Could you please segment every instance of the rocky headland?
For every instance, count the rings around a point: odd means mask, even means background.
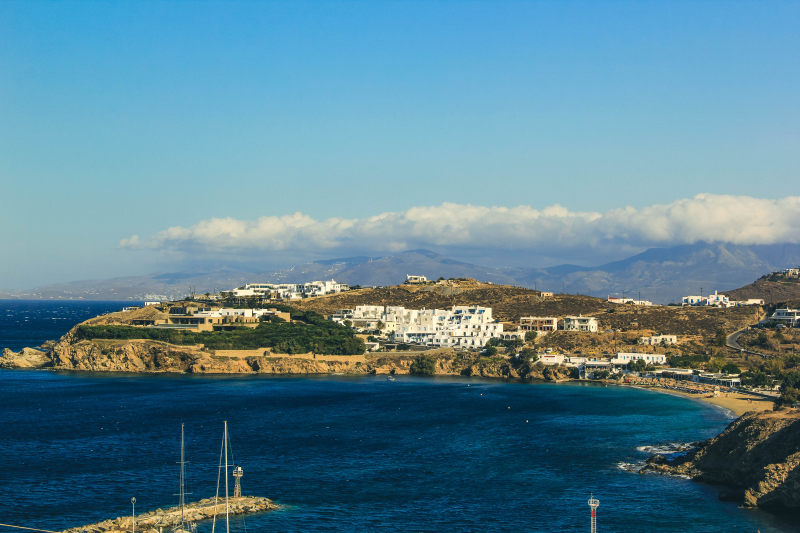
[[[687,476],[695,480],[723,486],[719,497],[739,502],[745,507],[757,507],[779,512],[800,509],[800,411],[792,408],[778,411],[745,414],[734,421],[718,436],[702,443],[686,454],[671,458],[658,455],[651,458],[641,473],[653,472],[665,474]]]
[[[533,379],[560,381],[570,378],[570,370],[518,361],[501,356],[484,357],[477,353],[445,349],[427,350],[423,352],[410,351],[369,353],[361,355],[285,354],[276,353],[267,348],[252,350],[212,350],[200,345],[176,345],[158,341],[142,339],[115,340],[111,339],[81,339],[76,333],[77,326],[56,342],[49,343],[37,349],[27,348],[15,353],[7,348],[0,359],[0,368],[69,370],[75,371],[159,373],[224,374],[345,374],[356,375],[379,374],[413,374],[412,365],[421,356],[433,362],[427,375],[455,376],[475,376],[514,379]]]

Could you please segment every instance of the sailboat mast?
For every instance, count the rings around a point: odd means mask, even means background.
[[[185,467],[184,444],[184,425],[182,422],[181,427],[181,446],[180,469],[180,482],[179,503],[181,511],[181,525],[184,526],[185,524],[184,512],[185,500]]]
[[[226,533],[229,533],[229,498],[228,475],[228,436],[227,419],[224,423],[224,445],[225,467],[225,490],[226,512]]]

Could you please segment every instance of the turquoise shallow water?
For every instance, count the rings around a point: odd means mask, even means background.
[[[245,468],[244,493],[269,496],[286,505],[284,511],[234,521],[233,531],[265,531],[587,531],[589,510],[586,501],[591,491],[600,500],[599,531],[664,531],[799,531],[790,522],[719,501],[714,488],[682,479],[629,473],[618,466],[646,458],[636,447],[708,438],[729,423],[725,412],[692,400],[640,390],[584,384],[520,384],[461,379],[366,378],[329,377],[305,378],[146,376],[0,371],[0,522],[52,529],[83,524],[127,513],[131,496],[137,496],[137,511],[167,506],[177,502],[180,422],[185,422],[190,500],[213,495],[223,420],[229,419],[234,460]]]

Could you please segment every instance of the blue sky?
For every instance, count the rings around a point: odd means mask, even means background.
[[[800,195],[800,29],[800,2],[32,2],[0,2],[0,242],[5,256],[0,267],[0,288],[182,268],[226,255],[275,262],[379,250],[382,234],[341,246],[344,230],[293,250],[291,245],[260,245],[261,232],[245,242],[226,230],[214,234],[231,246],[197,237],[196,225],[229,218],[248,225],[264,217],[285,217],[298,212],[318,223],[332,218],[365,221],[382,214],[443,205],[544,209],[557,203],[574,213],[605,213],[628,206],[638,211],[670,205],[703,193],[774,200]],[[474,247],[491,253],[493,240],[512,250],[516,236],[536,228],[498,228],[497,239],[476,239]],[[390,235],[395,246],[446,247],[450,235],[425,235],[411,240]],[[640,236],[627,244],[624,230],[604,252],[608,257],[652,244]],[[526,244],[526,251],[555,261],[575,255],[545,248],[540,240]],[[691,239],[671,234],[651,241],[659,245]],[[782,203],[792,221],[797,206]],[[765,239],[782,232],[769,225]],[[165,229],[183,229],[164,238]]]

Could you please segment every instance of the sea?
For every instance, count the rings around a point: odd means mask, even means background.
[[[342,532],[379,531],[510,531],[585,532],[590,528],[589,496],[599,499],[598,532],[799,532],[798,522],[720,500],[715,487],[681,478],[635,472],[653,449],[676,449],[679,444],[713,437],[731,421],[730,413],[694,400],[637,389],[583,383],[535,384],[460,378],[445,378],[316,376],[302,377],[149,375],[0,370],[0,523],[55,531],[132,513],[131,497],[136,497],[136,513],[174,505],[178,503],[181,423],[185,429],[187,502],[215,495],[224,420],[229,423],[231,462],[243,468],[242,493],[270,497],[282,505],[281,511],[231,519],[230,531]],[[131,302],[50,302],[0,301],[0,346],[16,349],[59,337],[78,321],[123,307]],[[210,533],[211,525],[205,522],[197,530]]]

